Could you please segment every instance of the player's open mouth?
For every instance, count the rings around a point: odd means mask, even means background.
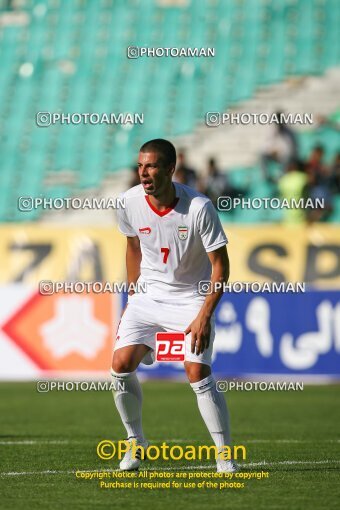
[[[144,189],[148,190],[152,188],[153,187],[153,183],[150,181],[142,181],[142,186],[143,184]]]

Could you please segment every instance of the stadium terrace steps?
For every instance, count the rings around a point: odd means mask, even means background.
[[[296,80],[290,79],[280,84],[261,89],[253,98],[233,109],[234,113],[272,113],[279,110],[289,113],[312,113],[314,118],[314,125],[295,126],[303,147],[303,157],[309,151],[311,146],[321,136],[328,149],[329,155],[334,154],[339,149],[338,134],[332,130],[317,129],[317,119],[318,115],[329,116],[338,110],[339,102],[339,95],[336,87],[340,80],[340,68],[334,68],[321,77],[307,77]],[[249,166],[253,166],[257,163],[269,126],[256,124],[240,125],[224,125],[208,128],[202,124],[190,135],[177,139],[177,145],[187,147],[187,154],[191,165],[203,171],[207,157],[216,156],[221,168],[228,169]],[[324,98],[320,102],[320,97]]]

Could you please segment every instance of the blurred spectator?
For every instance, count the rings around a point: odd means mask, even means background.
[[[131,179],[130,179],[128,188],[130,188],[140,184],[140,179],[137,165],[135,165],[131,170],[132,174]]]
[[[194,170],[187,166],[184,152],[180,151],[177,156],[177,161],[176,170],[174,176],[174,181],[187,185],[195,189],[197,188],[197,176],[195,170]]]
[[[303,162],[300,161],[296,161],[289,164],[284,175],[278,180],[278,189],[281,200],[285,199],[290,203],[293,199],[296,201],[307,198],[308,194],[308,177],[305,171]],[[283,208],[283,222],[285,223],[296,224],[301,223],[306,221],[306,210],[302,208],[291,209],[289,208]]]
[[[335,194],[339,194],[340,192],[340,152],[338,152],[335,156],[334,161],[331,166],[330,171],[330,179],[331,189]]]
[[[323,161],[324,155],[324,149],[322,145],[316,145],[312,150],[309,158],[306,163],[306,170],[309,176],[311,185],[315,185],[326,180],[328,174],[326,166]]]
[[[175,173],[174,178],[173,180],[181,184],[186,184],[187,186],[187,176],[186,172],[184,168],[178,168]]]
[[[229,182],[228,178],[226,173],[221,173],[217,166],[214,158],[210,158],[208,162],[208,170],[206,179],[201,183],[199,191],[200,191],[209,197],[215,206],[216,207],[218,197],[223,196],[227,196],[233,198],[246,194],[246,191],[232,186]]]
[[[327,219],[332,211],[331,177],[330,172],[323,160],[324,154],[324,148],[320,145],[318,145],[313,148],[309,159],[306,164],[306,169],[308,176],[310,188],[310,198],[314,200],[318,199],[324,201],[324,207],[322,208],[310,209],[309,214],[309,221],[319,221]]]
[[[268,138],[265,143],[261,157],[261,166],[264,178],[269,181],[275,180],[269,175],[269,162],[276,162],[280,163],[282,167],[282,171],[285,170],[286,166],[293,161],[296,161],[297,157],[297,141],[296,136],[292,129],[283,122],[271,125],[272,130]],[[275,113],[280,120],[282,113],[280,112]]]

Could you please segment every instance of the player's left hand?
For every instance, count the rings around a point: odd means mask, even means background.
[[[198,315],[185,331],[186,336],[191,332],[191,351],[194,355],[195,351],[197,356],[202,353],[209,347],[211,329],[210,318]]]

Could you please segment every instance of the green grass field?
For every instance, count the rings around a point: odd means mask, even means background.
[[[0,388],[1,435],[0,440],[0,509],[76,509],[143,508],[164,509],[168,507],[217,510],[227,507],[234,509],[324,509],[339,508],[340,492],[340,387],[336,385],[324,386],[305,386],[304,392],[230,392],[228,397],[234,443],[247,446],[247,458],[243,470],[248,471],[269,471],[269,479],[246,481],[244,489],[154,489],[100,489],[98,480],[80,480],[75,477],[75,470],[109,470],[117,468],[117,460],[103,461],[96,456],[96,445],[103,439],[117,440],[126,437],[118,419],[110,392],[63,392],[37,393],[35,383],[1,383]],[[144,427],[148,438],[156,445],[164,441],[174,444],[212,444],[197,409],[194,394],[189,386],[179,383],[155,381],[144,383]],[[147,461],[144,468],[178,470],[198,467],[203,461],[188,462]],[[208,471],[212,461],[204,463]]]

